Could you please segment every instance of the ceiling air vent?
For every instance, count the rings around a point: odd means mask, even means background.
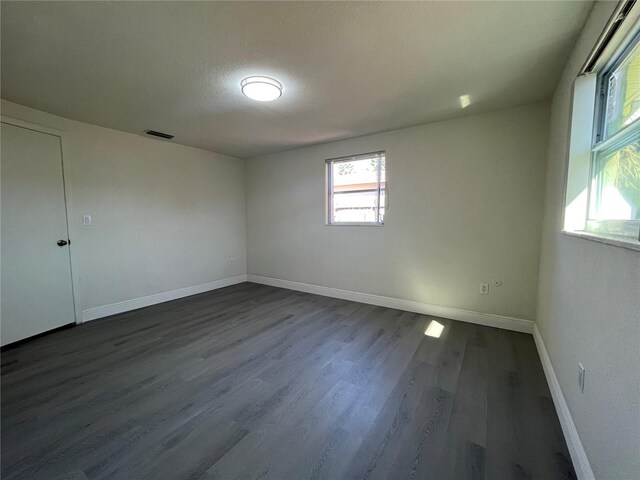
[[[165,139],[170,139],[174,138],[174,135],[169,134],[156,131],[152,130],[146,130],[145,133],[152,136],[159,137]]]

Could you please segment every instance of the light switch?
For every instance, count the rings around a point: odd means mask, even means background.
[[[82,218],[82,222],[84,226],[88,226],[92,225],[92,219],[91,215],[83,215]]]

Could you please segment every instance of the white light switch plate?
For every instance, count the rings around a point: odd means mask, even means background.
[[[82,218],[82,223],[84,226],[88,226],[92,225],[92,219],[91,215],[83,215]]]

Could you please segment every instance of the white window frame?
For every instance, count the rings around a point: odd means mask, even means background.
[[[604,109],[606,101],[606,82],[609,76],[626,57],[635,41],[640,37],[640,6],[636,4],[626,14],[626,18],[622,21],[620,13],[626,2],[620,2],[609,23],[588,59],[573,86],[573,98],[568,159],[565,181],[565,207],[563,211],[563,233],[636,250],[640,250],[640,220],[605,220],[597,221],[589,218],[589,207],[591,199],[595,157],[597,151],[605,150],[621,138],[636,128],[635,123],[626,127],[607,139],[601,140],[605,122]],[[617,22],[616,31],[607,37],[609,28]],[[600,43],[605,36],[608,42],[605,46]]]
[[[636,47],[640,48],[640,33],[635,33],[629,40],[621,45],[622,50],[612,57],[604,68],[598,73],[597,82],[597,92],[594,115],[594,139],[591,151],[590,174],[590,186],[588,194],[588,203],[585,230],[592,233],[615,236],[632,239],[640,240],[640,220],[599,220],[590,218],[589,213],[596,181],[595,172],[596,157],[598,152],[615,151],[616,146],[640,139],[640,120],[635,121],[616,132],[609,137],[606,137],[606,124],[607,94],[611,76],[616,70],[629,56]]]
[[[325,160],[326,182],[326,209],[326,226],[384,226],[384,219],[381,219],[380,213],[381,207],[380,202],[382,189],[381,186],[381,162],[378,160],[377,171],[377,178],[376,217],[376,221],[368,222],[341,222],[333,220],[333,200],[334,196],[333,183],[333,165],[340,163],[345,163],[362,160],[370,159],[378,155],[385,159],[385,206],[384,204],[385,216],[388,206],[388,188],[386,180],[387,173],[386,170],[386,150],[372,152],[342,157],[338,157]]]

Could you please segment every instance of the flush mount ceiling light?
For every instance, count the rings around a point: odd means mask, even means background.
[[[261,76],[251,76],[242,80],[241,84],[241,88],[244,95],[254,100],[263,102],[272,101],[278,98],[282,95],[282,84],[273,78]]]

